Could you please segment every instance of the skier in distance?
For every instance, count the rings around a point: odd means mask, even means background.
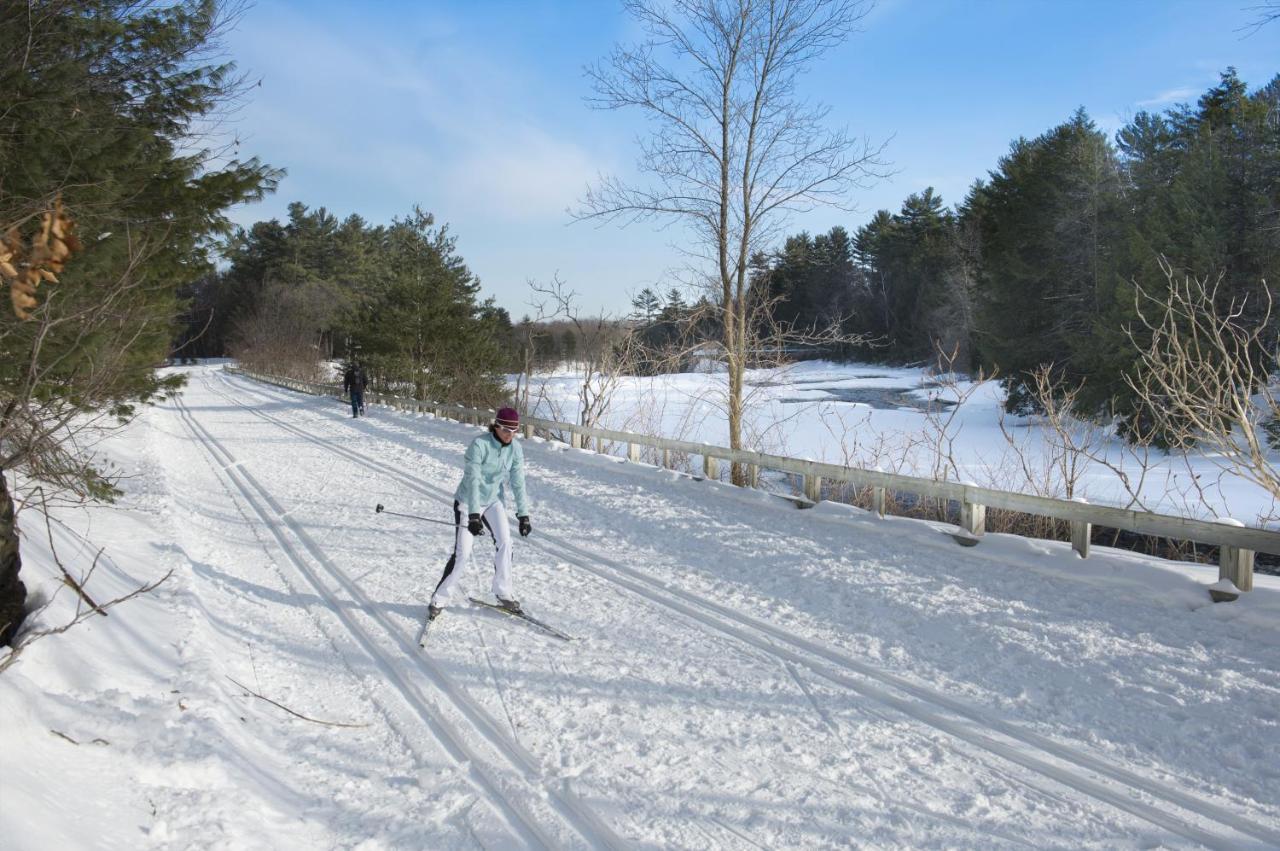
[[[527,537],[532,530],[525,486],[523,449],[514,437],[519,425],[519,414],[514,408],[501,408],[487,432],[471,441],[465,453],[463,477],[455,493],[454,514],[456,528],[455,546],[429,604],[429,619],[435,619],[447,604],[464,570],[471,553],[474,537],[483,535],[486,527],[492,535],[495,547],[492,590],[500,606],[516,613],[522,611],[519,602],[514,598],[511,575],[512,543],[503,498],[508,485],[515,500],[519,534]]]
[[[353,361],[344,374],[343,383],[343,389],[350,394],[350,398],[353,418],[358,416],[364,412],[364,393],[367,386],[367,377],[363,366],[357,362]]]

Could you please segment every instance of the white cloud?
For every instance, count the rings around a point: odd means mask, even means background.
[[[439,34],[441,22],[425,38],[420,26],[388,41],[387,33],[314,23],[277,7],[273,20],[247,21],[240,52],[246,55],[245,66],[264,80],[244,118],[249,151],[261,146],[268,162],[280,158],[291,174],[283,189],[321,201],[328,184],[357,182],[368,187],[368,194],[406,210],[417,201],[451,219],[481,215],[509,220],[556,217],[563,222],[564,211],[603,167],[583,145],[530,114],[530,104],[545,96],[528,70],[511,66]],[[283,41],[264,34],[289,32]]]
[[[1193,98],[1198,94],[1199,90],[1194,88],[1182,87],[1165,91],[1149,99],[1138,101],[1136,105],[1142,107],[1162,106],[1180,102],[1184,102]]]

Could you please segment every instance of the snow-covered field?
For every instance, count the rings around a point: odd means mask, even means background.
[[[1280,848],[1280,578],[1259,575],[1255,591],[1228,605],[1207,600],[1217,568],[1170,563],[1102,548],[1082,562],[1064,545],[989,534],[977,548],[958,548],[940,524],[871,516],[834,503],[803,511],[778,498],[535,440],[525,441],[535,533],[517,544],[516,581],[525,606],[578,638],[566,644],[507,616],[463,604],[443,615],[424,654],[414,643],[429,593],[452,546],[449,528],[374,512],[374,506],[448,521],[463,447],[476,428],[381,410],[353,421],[340,403],[268,387],[198,367],[182,400],[153,409],[102,447],[128,476],[119,506],[61,511],[50,532],[24,512],[24,579],[45,598],[59,588],[50,546],[77,576],[106,547],[87,589],[103,601],[174,571],[159,589],[30,646],[0,680],[0,846],[17,851],[57,848],[1108,848]],[[52,628],[70,619],[75,600],[65,588],[32,627]],[[489,588],[482,557],[466,577],[472,593]]]
[[[1041,417],[1002,416],[1003,393],[997,381],[975,382],[964,376],[935,375],[923,369],[809,360],[782,369],[749,371],[744,431],[751,446],[766,452],[928,478],[941,477],[1011,491],[1065,497],[1064,478],[1075,475],[1072,496],[1098,503],[1201,518],[1231,517],[1250,525],[1280,527],[1280,506],[1261,488],[1226,470],[1211,457],[1135,451],[1105,428],[1066,419],[1060,435]],[[608,427],[727,447],[723,374],[703,372],[617,380],[602,424]],[[577,423],[582,374],[562,369],[554,374],[533,377],[533,394],[539,415]],[[1272,450],[1273,465],[1280,467],[1280,450]],[[1072,458],[1079,462],[1078,472],[1067,472]],[[1078,448],[1075,454],[1063,450],[1064,444]],[[1130,503],[1137,493],[1143,504]]]

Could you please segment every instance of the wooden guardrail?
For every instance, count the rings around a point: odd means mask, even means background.
[[[1142,534],[1216,545],[1220,548],[1220,578],[1230,579],[1240,591],[1252,590],[1255,552],[1280,554],[1280,532],[1240,525],[1230,521],[1210,521],[991,489],[969,484],[941,481],[652,436],[523,416],[521,425],[527,438],[536,430],[569,435],[568,442],[578,449],[591,439],[627,444],[629,459],[639,460],[639,446],[649,446],[663,452],[663,467],[669,467],[672,452],[702,457],[705,475],[718,480],[719,462],[746,464],[751,482],[757,482],[760,470],[780,471],[803,477],[805,494],[816,503],[824,480],[871,488],[874,511],[883,517],[889,490],[957,502],[961,510],[961,526],[971,544],[985,532],[985,512],[990,507],[1069,522],[1073,549],[1082,557],[1088,557],[1091,527],[1098,525]],[[482,425],[489,422],[495,412],[368,391],[366,401],[399,409]],[[228,366],[229,370],[267,383],[315,395],[343,396],[340,385],[300,381]]]

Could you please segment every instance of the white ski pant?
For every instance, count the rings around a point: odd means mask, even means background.
[[[488,506],[481,514],[482,523],[491,534],[494,547],[494,573],[491,592],[497,597],[509,599],[513,597],[511,580],[512,544],[508,521],[503,504],[499,501]],[[459,503],[454,501],[455,526],[455,549],[431,598],[431,605],[442,606],[449,601],[469,562],[474,543],[488,541],[489,535],[474,536],[467,530],[467,519]]]

